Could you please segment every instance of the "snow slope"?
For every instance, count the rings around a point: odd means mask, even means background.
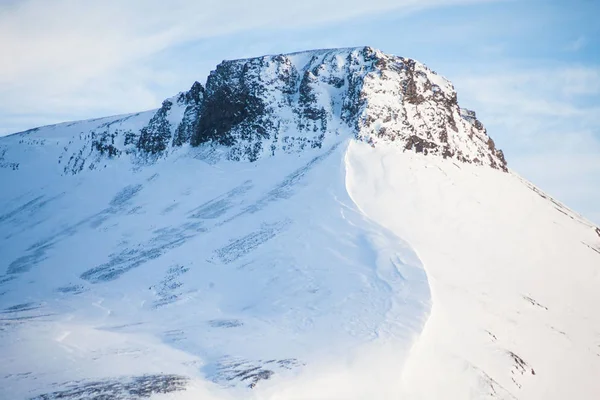
[[[308,365],[317,369],[321,363],[343,366],[360,345],[376,340],[398,342],[394,349],[400,360],[412,339],[420,332],[429,310],[429,287],[418,259],[402,241],[361,214],[348,197],[344,184],[345,141],[295,157],[272,158],[256,165],[223,161],[214,163],[189,157],[150,166],[129,174],[110,167],[84,179],[68,177],[34,193],[26,189],[5,206],[8,211],[2,221],[3,258],[7,264],[1,298],[3,309],[2,376],[9,376],[2,385],[8,396],[54,391],[54,385],[81,379],[166,372],[212,380],[223,386],[246,387],[262,376],[296,374]],[[24,356],[35,348],[34,356]]]
[[[433,307],[424,331],[413,349],[402,378],[408,398],[594,399],[600,397],[600,315],[597,308],[600,301],[600,230],[513,173],[505,174],[489,169],[406,153],[399,154],[393,149],[382,147],[373,149],[353,142],[346,155],[347,185],[351,197],[364,213],[408,242],[418,255],[426,269],[431,290]]]
[[[600,397],[600,316],[600,230],[507,169],[503,157],[472,112],[459,107],[451,84],[419,63],[366,48],[317,51],[223,62],[205,83],[165,101],[160,109],[141,113],[44,127],[0,139],[0,399],[108,398],[297,399],[595,399]]]

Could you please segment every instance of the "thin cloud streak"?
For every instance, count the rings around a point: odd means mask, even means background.
[[[214,0],[195,1],[187,0],[172,0],[168,5],[158,0],[134,0],[126,2],[111,0],[101,2],[86,0],[27,0],[0,5],[0,51],[4,58],[0,66],[0,113],[11,126],[0,126],[0,134],[7,133],[18,123],[10,123],[10,115],[22,113],[25,108],[28,114],[42,113],[41,119],[47,119],[51,113],[66,115],[71,107],[73,119],[104,112],[119,113],[157,107],[162,99],[150,87],[155,83],[169,88],[169,76],[165,77],[152,65],[152,57],[176,46],[204,39],[260,28],[288,28],[320,24],[389,11],[408,13],[434,7],[488,2],[490,0],[374,0],[368,3],[361,0],[348,0],[342,6],[335,0],[311,0],[290,3],[268,0],[222,2]],[[31,123],[20,128],[26,129],[38,123],[33,117]],[[186,87],[172,87],[174,93]]]
[[[575,52],[580,50],[587,44],[587,40],[584,36],[580,36],[575,40],[569,43],[565,48],[566,51],[570,51]]]

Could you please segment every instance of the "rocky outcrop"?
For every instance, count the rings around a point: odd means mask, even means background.
[[[172,128],[167,116],[173,104],[170,100],[165,100],[160,108],[152,118],[147,126],[141,129],[138,141],[137,146],[142,152],[154,155],[165,151],[172,137]]]
[[[193,134],[198,128],[198,123],[200,115],[201,115],[205,89],[199,82],[195,82],[189,91],[184,93],[180,93],[177,99],[177,104],[185,106],[185,110],[181,121],[178,126],[174,134],[173,142],[173,146],[182,146],[183,144],[190,143]]]
[[[460,161],[486,165],[505,170],[507,165],[502,152],[498,150],[473,112],[467,112],[458,106],[456,91],[449,82],[414,60],[388,55],[369,47],[350,49],[323,50],[222,62],[208,77],[202,110],[198,114],[196,129],[190,140],[192,145],[211,143],[230,147],[229,157],[236,160],[245,159],[253,161],[265,154],[299,151],[307,147],[319,147],[327,136],[349,129],[357,139],[366,141],[374,145],[381,142],[398,142],[404,149],[456,159]]]
[[[260,62],[242,64],[229,62],[220,64],[216,70],[211,73],[207,81],[204,100],[198,122],[191,138],[191,144],[195,146],[206,143],[214,143],[230,147],[230,158],[238,160],[244,158],[254,162],[260,154],[264,138],[269,140],[270,134],[273,130],[271,113],[264,95],[266,91],[260,81]]]

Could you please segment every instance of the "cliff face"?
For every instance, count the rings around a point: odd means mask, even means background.
[[[337,134],[348,126],[356,138],[374,144],[383,141],[398,141],[404,149],[450,157],[462,161],[505,169],[506,165],[502,152],[496,149],[481,123],[472,114],[464,114],[458,106],[456,93],[449,82],[414,60],[388,55],[368,47],[352,49],[324,50],[222,62],[208,77],[203,105],[194,116],[180,126],[189,126],[192,120],[195,125],[191,139],[192,144],[217,143],[231,147],[229,154],[232,159],[247,159],[252,161],[266,153],[298,151],[306,147],[320,147],[326,135]]]

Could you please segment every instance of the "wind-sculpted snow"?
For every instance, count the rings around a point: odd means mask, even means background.
[[[291,197],[294,192],[295,185],[317,164],[330,155],[337,149],[337,143],[324,153],[311,159],[307,164],[296,170],[287,176],[273,188],[267,192],[266,196],[262,197],[256,204],[246,210],[253,212],[260,210],[270,202]]]
[[[71,396],[84,388],[68,382],[92,382],[94,388],[112,387],[132,376],[171,374],[188,377],[192,383],[185,391],[202,390],[200,398],[220,398],[237,393],[239,399],[294,378],[340,354],[351,355],[365,343],[380,337],[399,338],[394,351],[400,365],[411,341],[406,340],[422,328],[429,307],[427,279],[415,255],[399,239],[372,223],[355,208],[345,193],[341,160],[346,144],[335,143],[289,158],[259,160],[254,165],[225,161],[207,163],[193,155],[146,165],[123,175],[115,168],[94,171],[87,179],[60,176],[54,185],[15,186],[13,192],[0,200],[12,214],[0,224],[0,236],[12,235],[0,247],[5,268],[0,286],[1,320],[0,370],[5,376],[0,397]],[[39,220],[39,224],[23,231],[15,230],[18,214]],[[32,212],[34,206],[51,198],[55,199]],[[37,188],[42,199],[31,195]],[[389,323],[404,320],[405,324]]]
[[[205,203],[192,210],[190,216],[191,218],[206,219],[214,219],[221,216],[234,206],[233,202],[237,200],[239,201],[241,197],[253,187],[252,182],[249,180],[245,182],[224,194]]]
[[[113,212],[119,209],[129,201],[135,197],[142,188],[142,184],[138,184],[134,185],[130,185],[124,188],[116,194],[110,202],[110,210]]]
[[[175,265],[170,267],[169,268],[165,276],[158,285],[150,287],[150,289],[155,290],[157,299],[154,302],[154,307],[159,308],[173,303],[180,299],[183,295],[182,289],[185,280],[182,276],[189,271],[189,267],[185,267],[180,265]]]
[[[18,304],[7,308],[1,311],[0,310],[0,314],[6,314],[25,311],[34,310],[40,308],[40,305],[35,303],[24,303],[22,304]]]
[[[158,229],[152,232],[154,236],[146,242],[140,243],[133,247],[129,247],[117,253],[111,253],[109,256],[109,261],[98,266],[85,271],[80,275],[81,279],[85,280],[91,283],[97,283],[109,281],[117,279],[123,274],[133,269],[141,266],[184,244],[190,239],[198,234],[207,231],[201,223],[187,222],[177,227],[164,228]]]
[[[260,230],[251,233],[243,237],[236,239],[225,247],[220,248],[215,251],[215,255],[220,259],[220,261],[226,264],[233,262],[247,254],[259,246],[274,238],[289,225],[292,221],[283,221],[272,224],[265,224]]]
[[[581,244],[599,242],[595,226],[518,176],[470,166],[454,164],[407,153],[400,154],[389,148],[374,149],[352,142],[346,156],[348,190],[355,202],[365,213],[410,242],[418,253],[432,279],[430,283],[434,301],[430,318],[407,363],[403,379],[405,396],[410,399],[464,398],[485,399],[558,399],[571,398],[594,399],[600,395],[596,380],[600,369],[600,321],[594,305],[600,302],[598,290],[600,257]]]
[[[20,206],[15,209],[0,215],[0,223],[11,219],[20,213],[33,209],[40,207],[41,201],[45,196],[38,196],[33,199]]]
[[[93,215],[89,216],[34,243],[26,249],[26,254],[19,257],[10,263],[6,272],[8,275],[19,274],[29,271],[47,258],[47,252],[53,248],[58,243],[71,236],[76,235],[83,226],[88,225],[92,228],[98,228],[108,219],[123,212],[130,200],[134,198],[141,189],[142,185],[129,185],[118,192],[109,204],[109,207]],[[20,211],[31,206],[32,201],[18,209]],[[37,207],[40,208],[50,200],[38,203]],[[58,199],[62,194],[54,197]]]
[[[30,323],[37,320],[47,321],[49,317],[55,316],[52,312],[50,314],[43,303],[35,303],[31,302],[27,303],[15,304],[0,310],[0,332],[10,330],[21,325]]]
[[[209,321],[209,325],[212,327],[227,328],[232,328],[239,327],[243,325],[243,322],[233,319],[215,319],[217,320],[213,320]]]
[[[67,285],[56,288],[56,292],[64,294],[79,294],[84,292],[85,291],[85,287],[84,286],[79,284],[75,284],[75,285],[70,284],[68,285]]]

